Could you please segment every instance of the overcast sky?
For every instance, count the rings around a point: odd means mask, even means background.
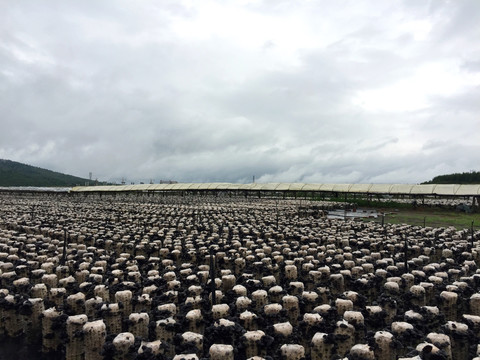
[[[480,0],[327,1],[283,0],[194,1],[0,0],[0,157],[87,178],[90,172],[100,180],[120,182],[123,176],[127,182],[173,180],[184,182],[251,182],[254,174],[258,182],[365,183],[418,183],[444,173],[480,170]]]

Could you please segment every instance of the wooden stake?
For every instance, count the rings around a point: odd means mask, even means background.
[[[474,222],[472,219],[471,228],[471,244],[473,250],[474,244]]]
[[[216,305],[216,293],[215,274],[215,265],[213,247],[214,246],[210,246],[209,252],[210,256],[210,273],[211,285],[212,305]]]
[[[67,230],[68,229],[64,228],[64,237],[63,248],[62,261],[62,265],[65,265],[66,259],[66,254],[67,236]]]
[[[406,235],[402,235],[404,236],[404,243],[405,261],[405,273],[408,273],[408,241]]]

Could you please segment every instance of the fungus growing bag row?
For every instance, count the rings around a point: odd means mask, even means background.
[[[361,359],[470,359],[476,357],[480,333],[480,283],[478,235],[452,228],[425,228],[327,219],[320,211],[299,211],[299,201],[208,197],[171,197],[134,201],[109,197],[87,199],[63,196],[48,198],[10,196],[1,204],[0,243],[0,337],[30,350],[31,358],[86,359],[325,359],[338,358]],[[303,208],[327,205],[302,202]]]

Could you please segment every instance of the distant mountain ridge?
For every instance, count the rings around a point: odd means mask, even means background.
[[[444,175],[440,175],[435,177],[431,180],[421,184],[480,184],[480,172],[472,171],[471,172],[457,173]]]
[[[55,187],[69,187],[79,185],[95,185],[96,182],[91,180],[61,173],[9,160],[0,159],[0,186],[6,187],[15,186]]]

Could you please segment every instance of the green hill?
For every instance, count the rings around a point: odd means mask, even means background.
[[[83,185],[87,184],[91,185],[95,185],[95,181],[56,172],[16,162],[13,161],[0,159],[0,186],[6,187],[13,186],[24,186],[47,187],[69,187],[77,185]]]
[[[431,180],[427,182],[421,184],[480,184],[480,172],[472,171],[470,172],[458,173],[436,176]]]

